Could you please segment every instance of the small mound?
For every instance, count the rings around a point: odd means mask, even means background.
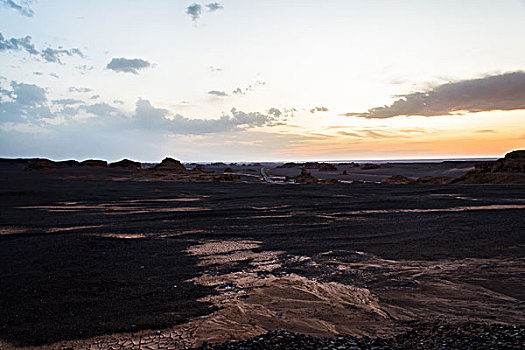
[[[157,165],[152,169],[157,170],[164,170],[176,172],[186,172],[187,170],[181,162],[172,158],[168,157],[165,157],[160,164]]]
[[[133,161],[127,159],[123,159],[123,160],[109,164],[109,167],[112,168],[123,168],[134,169],[138,170],[141,169],[141,163]]]

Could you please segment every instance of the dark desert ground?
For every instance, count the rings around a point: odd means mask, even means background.
[[[458,178],[475,167],[473,162],[391,165],[365,171],[349,165],[346,175],[312,170],[316,178],[337,178],[348,183],[290,184],[262,182],[259,165],[209,165],[199,172],[179,174],[172,169],[153,171],[118,168],[69,166],[27,171],[28,160],[1,160],[0,169],[0,348],[89,349],[180,349],[247,339],[274,331],[242,348],[318,348],[321,340],[330,348],[353,348],[343,341],[354,341],[354,348],[371,348],[375,338],[396,339],[382,343],[385,348],[394,348],[402,335],[415,338],[418,348],[456,348],[446,342],[457,337],[478,348],[520,348],[524,346],[525,292],[525,186],[517,184],[450,183],[444,184],[384,184],[392,174],[415,179],[429,175]],[[267,168],[270,177],[297,176],[301,168]],[[494,179],[494,174],[473,177]],[[356,180],[371,180],[367,183],[349,183]]]

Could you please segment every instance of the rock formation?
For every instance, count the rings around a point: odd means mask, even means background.
[[[381,182],[381,183],[386,184],[412,184],[416,182],[412,179],[401,175],[394,175],[382,181]]]
[[[368,170],[377,169],[381,167],[381,166],[377,164],[367,163],[365,164],[364,164],[359,168],[362,170]]]
[[[321,163],[319,169],[319,171],[328,172],[334,172],[339,170],[332,164],[328,163],[327,163]]]
[[[456,179],[451,183],[468,184],[525,184],[525,150],[518,150],[506,154],[505,157],[493,162],[485,162],[476,164],[475,169]]]
[[[181,163],[181,162],[172,158],[166,157],[168,158],[163,159],[161,163],[152,168],[154,169],[152,170],[162,170],[174,172],[185,172],[188,170]]]
[[[87,160],[80,162],[80,166],[85,167],[97,167],[106,168],[107,166],[107,161],[102,160],[98,160],[90,159],[88,160]]]
[[[24,169],[28,171],[37,170],[46,170],[55,168],[55,162],[52,161],[47,159],[41,159],[37,158],[35,159],[29,159],[28,162],[27,167]]]
[[[109,167],[112,168],[125,168],[129,169],[140,170],[141,168],[141,163],[139,162],[132,161],[128,159],[123,159],[123,160],[109,164]]]
[[[286,177],[286,181],[289,181],[290,179],[294,179],[296,183],[311,184],[317,183],[318,181],[317,179],[312,176],[310,172],[308,172],[306,168],[302,168],[301,170],[301,174],[297,176],[293,177]]]
[[[76,167],[80,166],[80,162],[79,162],[75,160],[64,160],[66,161],[62,161],[54,162],[57,167]]]

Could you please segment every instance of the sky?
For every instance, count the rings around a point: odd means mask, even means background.
[[[143,0],[0,0],[0,157],[45,157],[58,160],[100,158],[112,161],[127,158],[143,161],[158,161],[167,156],[186,161],[267,161],[498,157],[525,144],[525,0],[406,0],[221,0],[217,1]]]

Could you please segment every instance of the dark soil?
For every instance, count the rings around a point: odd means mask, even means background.
[[[442,185],[286,185],[223,183],[189,183],[118,181],[131,172],[123,169],[92,169],[82,168],[24,171],[25,164],[4,160],[0,164],[0,227],[9,234],[0,235],[0,338],[18,345],[36,345],[118,332],[167,327],[213,311],[210,306],[196,300],[214,291],[185,281],[202,273],[196,258],[184,252],[189,245],[204,239],[251,239],[263,242],[260,248],[313,257],[327,251],[362,251],[388,259],[439,259],[507,257],[525,257],[525,209],[412,212],[354,213],[361,210],[428,209],[494,205],[524,204],[524,186]],[[484,287],[505,291],[523,301],[525,297],[519,286],[505,283],[505,276],[494,276]],[[155,201],[174,198],[199,198],[192,202]],[[61,202],[76,202],[80,209],[54,210],[68,205]],[[142,234],[142,238],[122,239],[113,235]],[[196,207],[193,211],[165,211],[180,207]],[[345,214],[350,220],[336,220]],[[20,231],[9,233],[13,227]],[[121,209],[108,209],[110,205]]]

